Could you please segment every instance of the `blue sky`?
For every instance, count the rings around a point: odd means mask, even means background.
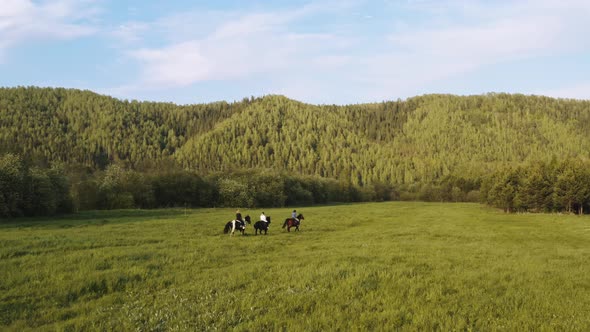
[[[590,1],[584,0],[340,0],[248,1],[228,0],[206,1],[172,0],[165,1],[83,0],[0,0],[0,86],[54,86],[87,89],[125,99],[168,101],[184,104],[241,99],[245,97],[279,93],[304,102],[342,104],[391,100],[429,93],[477,94],[491,92],[538,94],[567,98],[590,99]]]

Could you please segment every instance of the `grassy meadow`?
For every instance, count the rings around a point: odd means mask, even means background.
[[[136,330],[140,331],[209,330],[259,331],[264,330],[311,331],[340,330],[479,330],[544,331],[551,330],[590,331],[590,216],[527,214],[509,215],[475,204],[447,204],[408,202],[393,202],[296,208],[306,216],[299,232],[288,233],[280,226],[292,209],[264,209],[273,219],[268,236],[254,236],[252,225],[248,226],[247,235],[230,237],[222,233],[223,225],[235,215],[233,209],[93,211],[54,219],[0,220],[0,330]],[[242,210],[257,220],[261,210]]]

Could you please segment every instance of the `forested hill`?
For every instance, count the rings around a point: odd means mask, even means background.
[[[250,104],[250,100],[246,99],[239,103],[220,102],[203,105],[178,106],[171,103],[124,101],[90,92],[72,89],[52,88],[18,87],[20,88],[0,88],[0,152],[13,152],[24,155],[37,161],[63,161],[67,163],[79,163],[101,169],[113,162],[119,162],[135,167],[167,159],[190,138],[198,136],[211,130],[218,123],[240,112]]]
[[[401,101],[343,106],[313,105],[297,102],[281,96],[269,96],[232,103],[221,102],[208,104],[178,106],[170,103],[124,101],[86,91],[30,87],[0,89],[0,152],[15,152],[38,162],[58,160],[101,168],[111,163],[120,163],[135,169],[171,159],[185,168],[205,172],[249,168],[267,168],[340,179],[355,184],[383,183],[396,184],[421,182],[429,183],[449,175],[474,178],[494,170],[500,165],[568,158],[587,159],[590,155],[590,102],[521,95],[491,94],[474,96],[426,95]]]

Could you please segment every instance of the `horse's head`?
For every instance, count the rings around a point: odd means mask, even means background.
[[[249,215],[246,215],[244,219],[248,224],[251,224],[251,219]]]
[[[304,220],[304,216],[301,214],[300,213],[297,217],[297,219],[302,220]]]
[[[270,216],[266,216],[266,220],[269,225],[271,222],[271,217]]]

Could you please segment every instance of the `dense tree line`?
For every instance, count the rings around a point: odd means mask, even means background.
[[[28,165],[17,155],[7,154],[0,158],[0,217],[13,217],[62,214],[80,210],[179,207],[281,207],[291,205],[309,205],[333,202],[353,202],[375,200],[387,200],[390,188],[362,188],[332,179],[309,176],[290,175],[269,170],[246,170],[229,173],[217,173],[204,177],[190,171],[179,169],[146,173],[124,168],[117,164],[109,165],[104,171],[92,172],[87,168],[81,167],[65,169],[61,165],[45,169]]]
[[[387,199],[383,190],[379,192],[373,188],[361,188],[332,179],[327,179],[318,177],[290,175],[269,170],[246,170],[229,173],[215,173],[204,177],[192,171],[177,169],[160,172],[144,173],[122,168],[118,165],[111,165],[104,171],[78,176],[72,181],[71,194],[74,207],[81,210],[97,209],[144,208],[179,207],[281,207],[291,205],[309,205],[333,202],[349,202]]]
[[[244,205],[289,205],[295,202],[356,201],[363,200],[416,199],[434,201],[474,201],[481,199],[489,202],[488,175],[506,172],[507,166],[519,169],[520,165],[547,164],[552,160],[588,160],[590,154],[590,102],[523,95],[493,94],[472,96],[430,95],[388,102],[342,106],[305,104],[280,96],[249,98],[233,103],[222,102],[194,105],[181,105],[120,100],[86,91],[56,88],[19,87],[15,88],[0,88],[0,155],[20,155],[26,163],[24,174],[57,174],[52,165],[65,166],[74,208],[158,207],[179,205],[204,206],[231,204]],[[274,191],[278,195],[251,194]],[[200,188],[184,193],[185,188]]]
[[[56,165],[50,168],[41,168],[28,165],[18,156],[13,154],[6,154],[0,157],[0,217],[36,216],[37,215],[51,215],[59,213],[67,213],[72,211],[72,202],[69,193],[69,186],[68,179],[60,166]]]
[[[582,214],[589,211],[590,205],[590,161],[570,160],[530,163],[525,165],[500,169],[484,179],[481,188],[481,193],[485,203],[501,208],[508,212],[561,212]]]

